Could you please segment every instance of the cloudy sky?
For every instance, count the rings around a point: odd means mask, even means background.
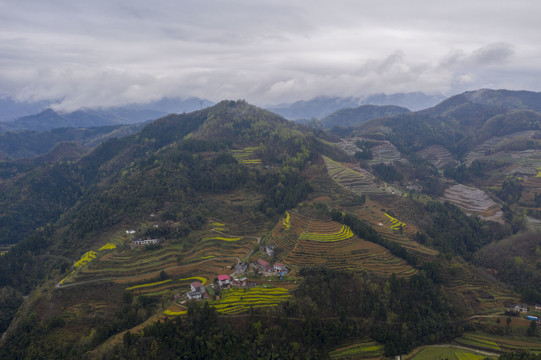
[[[0,98],[9,97],[27,101],[61,99],[56,109],[72,110],[82,107],[106,106],[155,100],[164,96],[177,97],[195,96],[216,101],[223,99],[243,99],[259,105],[308,99],[320,95],[361,97],[369,94],[419,91],[449,95],[477,88],[502,88],[541,91],[541,0],[461,0],[445,1],[423,0],[291,1],[217,0],[125,1],[103,0],[0,0]]]

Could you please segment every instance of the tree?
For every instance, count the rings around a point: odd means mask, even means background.
[[[537,325],[536,324],[535,320],[532,320],[526,332],[526,335],[531,337],[536,336]]]

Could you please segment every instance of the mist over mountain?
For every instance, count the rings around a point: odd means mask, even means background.
[[[427,95],[421,92],[410,92],[412,93],[380,94],[376,94],[365,97],[353,97],[347,98],[320,96],[309,100],[298,101],[290,104],[282,104],[274,106],[268,106],[267,109],[281,115],[290,120],[305,122],[313,118],[320,119],[338,110],[345,108],[355,108],[361,105],[392,105],[404,107],[414,111],[427,108],[435,105],[446,98],[442,94],[431,95]]]
[[[46,109],[51,103],[47,101],[33,102],[22,102],[16,101],[10,98],[0,98],[0,129],[1,131],[2,122],[9,122],[17,118],[34,114],[38,113]]]
[[[410,110],[404,107],[389,105],[362,105],[355,108],[347,108],[338,110],[324,117],[320,120],[320,124],[325,128],[331,128],[335,126],[346,127],[354,127],[359,125],[366,121],[378,118],[382,118],[410,112]]]
[[[185,99],[165,97],[159,100],[143,104],[130,104],[125,106],[97,109],[82,109],[67,113],[55,110],[54,102],[17,102],[10,99],[0,99],[0,132],[24,130],[44,131],[64,127],[88,127],[132,124],[155,119],[171,113],[183,113],[198,110],[213,105],[210,101],[193,97]]]

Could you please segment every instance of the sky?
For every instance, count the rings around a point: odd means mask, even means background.
[[[541,91],[541,0],[464,0],[443,1],[427,0],[287,1],[221,0],[127,1],[105,0],[0,0],[0,97],[26,101],[55,100],[55,110],[72,111],[82,107],[104,107],[153,101],[165,97],[198,97],[216,101],[227,99],[243,99],[258,105],[288,103],[320,96],[363,97],[372,94],[422,91],[428,94],[453,95],[464,91],[485,88]]]

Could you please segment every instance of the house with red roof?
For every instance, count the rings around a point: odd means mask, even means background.
[[[218,275],[218,282],[221,287],[225,286],[229,285],[229,284],[231,280],[229,276],[227,275]]]
[[[270,263],[262,259],[258,259],[256,263],[259,268],[264,271],[268,271],[272,269],[272,266],[271,268]]]
[[[285,271],[286,269],[285,265],[281,263],[278,263],[278,262],[273,265],[274,270],[279,271]]]
[[[200,289],[202,285],[202,283],[198,281],[196,281],[191,283],[191,290],[194,291],[200,291]]]

